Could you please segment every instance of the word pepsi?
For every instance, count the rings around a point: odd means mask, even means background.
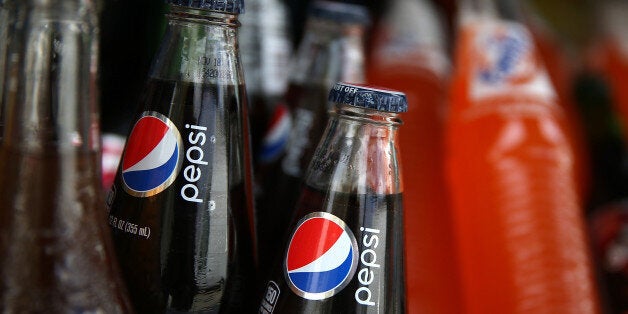
[[[363,267],[359,271],[357,277],[359,282],[362,286],[355,291],[355,300],[360,304],[370,306],[374,306],[377,304],[372,301],[372,293],[369,286],[374,281],[376,277],[372,269],[379,269],[380,265],[377,262],[377,253],[373,250],[377,248],[379,241],[379,235],[380,231],[381,230],[361,227],[360,229],[364,234],[363,241],[362,243],[366,249],[363,250],[360,255],[360,262]]]
[[[183,176],[187,183],[181,189],[180,193],[182,198],[186,201],[191,202],[202,203],[203,199],[199,198],[199,188],[196,184],[202,176],[202,171],[200,166],[207,166],[208,162],[204,160],[204,151],[201,147],[206,144],[207,138],[205,132],[208,128],[200,126],[187,124],[186,123],[185,128],[190,130],[187,137],[188,142],[191,146],[186,150],[185,155],[186,159],[190,164],[183,169]]]

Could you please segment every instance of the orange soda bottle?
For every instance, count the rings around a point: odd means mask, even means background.
[[[465,313],[598,313],[599,308],[583,218],[574,175],[574,153],[565,131],[566,119],[546,71],[539,59],[530,33],[523,24],[503,18],[495,3],[489,0],[459,1],[458,39],[455,58],[456,66],[451,88],[451,110],[447,128],[446,143],[447,154],[446,169],[452,198]]]
[[[451,216],[444,178],[444,125],[447,85],[450,68],[450,62],[445,52],[446,38],[443,23],[438,12],[428,0],[396,0],[391,3],[377,28],[367,69],[367,80],[374,85],[384,86],[404,92],[407,96],[409,111],[403,114],[404,126],[399,130],[400,154],[403,161],[404,191],[403,206],[405,213],[407,308],[409,313],[460,313],[460,299]]]

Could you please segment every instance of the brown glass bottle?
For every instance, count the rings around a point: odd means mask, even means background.
[[[10,61],[7,65],[6,96],[5,136],[0,148],[0,228],[0,278],[0,311],[6,313],[128,313],[132,312],[119,279],[108,231],[105,224],[105,211],[100,185],[100,139],[96,99],[97,9],[92,0],[57,1],[29,0],[15,3],[16,28],[9,49]]]

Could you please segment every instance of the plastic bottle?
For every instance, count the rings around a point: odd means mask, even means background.
[[[264,269],[272,263],[271,258],[276,255],[282,237],[293,214],[293,207],[298,197],[302,177],[323,132],[329,106],[326,100],[327,92],[338,81],[361,83],[365,82],[364,55],[364,39],[369,16],[365,7],[351,4],[327,1],[315,1],[310,8],[309,16],[304,37],[298,49],[291,68],[291,76],[284,106],[279,105],[274,118],[281,128],[270,132],[286,132],[285,137],[281,136],[282,140],[275,144],[272,152],[263,153],[261,171],[264,180],[261,194],[257,200],[257,210],[256,214],[260,249],[260,268]]]
[[[368,80],[371,84],[393,88],[406,93],[408,101],[408,111],[404,116],[405,125],[399,132],[404,179],[404,207],[407,265],[408,313],[460,313],[461,301],[455,252],[451,211],[444,178],[444,126],[446,110],[447,86],[450,64],[446,51],[446,37],[442,16],[430,2],[422,0],[397,0],[391,2],[378,27],[368,64]]]
[[[242,12],[244,3],[240,0],[218,1],[194,1],[170,0],[170,11],[165,35],[149,76],[148,83],[125,148],[118,173],[108,199],[110,211],[109,220],[124,277],[136,310],[143,313],[186,312],[246,312],[254,305],[242,301],[251,298],[254,269],[252,233],[252,210],[251,177],[246,97],[238,50],[237,29],[237,15]]]
[[[565,117],[543,64],[539,61],[532,37],[524,25],[516,21],[517,15],[503,13],[493,0],[459,1],[458,39],[455,59],[456,69],[451,90],[452,109],[447,131],[447,171],[453,205],[460,264],[465,313],[598,313],[598,303],[580,203],[576,188],[573,151],[563,127]]]
[[[284,242],[284,249],[269,275],[266,290],[263,295],[259,313],[405,313],[404,249],[402,196],[403,188],[398,157],[397,131],[401,122],[396,114],[407,111],[406,96],[399,92],[354,84],[337,83],[331,91],[328,99],[336,105],[305,176],[302,193],[295,207],[295,216],[289,227],[291,232]]]
[[[12,10],[16,19],[10,47],[6,86],[6,134],[0,148],[0,260],[0,310],[5,313],[132,313],[116,264],[109,232],[106,226],[104,201],[100,183],[100,140],[97,97],[98,7],[91,0],[28,0],[14,3]]]

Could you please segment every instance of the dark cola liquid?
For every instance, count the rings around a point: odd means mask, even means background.
[[[220,313],[246,311],[249,304],[241,301],[250,297],[251,285],[246,284],[254,280],[251,231],[249,218],[250,202],[249,188],[245,188],[250,175],[248,165],[248,148],[244,117],[246,105],[240,97],[244,95],[243,86],[223,85],[206,85],[193,83],[154,80],[149,83],[140,114],[147,111],[156,112],[168,117],[180,132],[183,148],[181,153],[182,163],[175,181],[163,191],[148,197],[131,196],[125,191],[121,165],[108,200],[110,207],[109,223],[113,231],[114,242],[120,263],[134,306],[139,313],[189,312]]]
[[[0,266],[2,282],[0,286],[0,308],[3,313],[132,313],[130,306],[124,295],[124,288],[119,279],[109,236],[109,231],[104,223],[104,207],[102,201],[99,178],[100,162],[99,155],[94,152],[70,154],[43,153],[33,154],[12,151],[0,148]]]
[[[351,194],[321,191],[305,187],[299,201],[297,214],[287,241],[284,242],[284,251],[281,256],[281,260],[276,262],[270,279],[263,295],[259,313],[345,313],[405,313],[405,288],[404,269],[402,199],[401,194],[389,195],[365,194]],[[356,270],[350,282],[336,294],[328,298],[320,300],[309,300],[296,294],[289,285],[286,275],[287,267],[285,263],[287,248],[298,221],[307,215],[315,212],[328,212],[341,219],[350,229],[356,240],[358,249]]]

